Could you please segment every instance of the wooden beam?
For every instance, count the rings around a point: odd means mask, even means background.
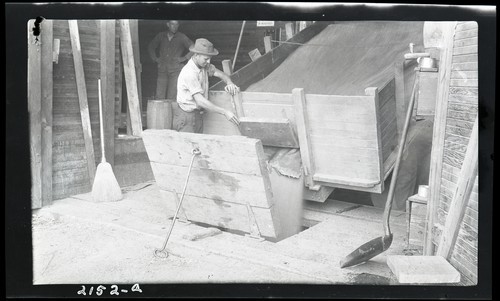
[[[227,74],[227,75],[231,75],[233,72],[231,64],[231,60],[227,59],[225,60],[223,60],[222,63],[223,72]]]
[[[299,146],[295,132],[289,119],[285,118],[267,118],[245,117],[239,117],[240,123],[239,128],[242,134],[247,137],[252,138],[260,139],[263,145],[270,146],[292,148],[298,148]]]
[[[240,92],[237,92],[233,97],[234,104],[236,112],[238,119],[239,117],[243,117],[245,116],[243,106]]]
[[[140,50],[139,37],[138,24],[138,20],[134,19],[129,21],[130,23],[131,37],[133,52],[135,66],[137,82],[137,86],[140,106],[142,112],[143,108],[142,95],[142,84],[141,80],[142,66],[140,62]]]
[[[41,181],[42,175],[42,164],[41,153],[42,153],[41,128],[41,50],[40,39],[33,35],[34,20],[30,20],[28,23],[27,33],[28,37],[28,106],[30,121],[30,146],[31,168],[31,203],[32,209],[42,208],[42,185]]]
[[[444,148],[445,132],[451,71],[454,35],[455,29],[457,22],[450,22],[446,28],[446,32],[443,32],[443,36],[446,37],[440,59],[438,86],[438,91],[436,101],[436,108],[433,131],[431,157],[431,161],[429,181],[429,201],[427,206],[426,219],[426,225],[424,233],[424,246],[423,255],[434,255],[434,246],[432,240],[432,231],[436,218],[439,201],[441,182],[441,177]]]
[[[271,52],[270,51],[272,50],[271,37],[272,36],[266,36],[264,37],[264,41],[265,53]]]
[[[74,64],[77,88],[79,101],[82,124],[86,153],[90,183],[91,186],[94,179],[96,168],[92,136],[88,102],[84,72],[81,47],[79,35],[78,24],[76,20],[68,20],[71,42]]]
[[[296,124],[301,156],[304,174],[305,185],[311,190],[315,185],[313,178],[315,171],[315,166],[312,149],[310,136],[309,135],[309,123],[306,104],[304,89],[300,88],[296,88],[292,90],[292,96],[294,101],[295,119]]]
[[[120,20],[120,42],[121,46],[124,69],[128,102],[128,107],[130,115],[132,135],[137,136],[141,136],[142,130],[142,123],[139,99],[137,85],[137,80],[131,38],[130,24],[128,20]]]
[[[405,88],[404,65],[404,61],[397,61],[394,66],[395,76],[395,85],[396,109],[398,140],[399,142],[399,138],[403,129],[406,110]]]
[[[100,56],[101,63],[100,70],[100,75],[102,87],[103,113],[103,119],[106,160],[109,163],[114,167],[114,162],[115,118],[115,39],[115,34],[116,20],[100,20],[100,27],[101,41]]]
[[[384,179],[385,177],[384,168],[382,138],[381,119],[379,101],[379,92],[377,87],[370,87],[365,89],[365,95],[370,96],[374,98],[375,108],[375,115],[377,135],[378,147],[378,166],[380,173],[379,172],[380,177],[379,178],[382,191],[384,188]]]
[[[41,117],[42,161],[42,206],[51,204],[52,200],[52,176],[53,170],[52,161],[52,144],[53,102],[53,21],[49,20],[44,20],[41,25],[41,38],[42,42],[41,49],[41,91],[42,95],[41,102]]]
[[[453,250],[460,228],[461,223],[476,179],[478,166],[478,120],[476,115],[476,119],[469,140],[466,153],[460,173],[457,184],[446,220],[441,236],[436,255],[441,256],[447,259],[451,257]]]
[[[289,22],[290,23],[286,23],[285,26],[286,36],[286,40],[290,40],[293,36],[293,23]]]

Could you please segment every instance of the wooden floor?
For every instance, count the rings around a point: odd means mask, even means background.
[[[261,241],[239,234],[224,232],[220,234],[194,241],[184,238],[207,230],[203,226],[194,224],[176,223],[167,248],[172,254],[166,259],[160,259],[153,256],[154,249],[162,246],[171,222],[173,212],[169,212],[160,196],[158,187],[153,183],[146,183],[131,188],[124,193],[126,199],[112,203],[93,203],[88,193],[57,201],[51,205],[33,212],[34,284],[72,283],[201,283],[298,283],[323,284],[398,284],[386,263],[387,254],[403,254],[404,240],[404,213],[394,211],[391,217],[391,229],[396,236],[389,250],[364,264],[340,270],[339,263],[342,258],[365,242],[383,234],[381,218],[382,210],[377,208],[328,200],[324,203],[308,203],[304,212],[305,231],[278,242]]]

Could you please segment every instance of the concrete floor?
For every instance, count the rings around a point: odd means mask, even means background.
[[[405,245],[405,212],[393,211],[391,215],[391,229],[394,233],[394,239],[390,249],[366,263],[345,269],[338,268],[341,259],[365,242],[382,235],[382,209],[331,200],[321,203],[307,202],[304,212],[304,225],[309,228],[280,242],[260,241],[246,236],[223,231],[216,235],[193,241],[186,237],[207,231],[205,227],[191,223],[176,222],[167,247],[171,255],[166,259],[154,257],[154,249],[162,247],[171,222],[173,212],[169,212],[160,197],[158,187],[153,183],[147,183],[124,189],[124,199],[118,202],[106,203],[93,203],[88,193],[56,201],[52,205],[33,211],[33,284],[128,283],[290,283],[317,284],[399,284],[385,262],[388,254],[403,254]]]

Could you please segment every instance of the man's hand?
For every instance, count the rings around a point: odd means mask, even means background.
[[[238,86],[237,86],[233,83],[228,83],[225,88],[225,91],[230,94],[233,95],[235,95],[240,90]]]
[[[185,58],[183,57],[176,57],[177,64],[178,63],[183,63],[185,60]]]
[[[237,126],[239,125],[240,121],[238,119],[231,111],[227,110],[224,113],[225,117],[231,122],[235,124]]]

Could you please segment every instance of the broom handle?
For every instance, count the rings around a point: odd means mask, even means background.
[[[102,110],[102,104],[101,85],[101,81],[102,80],[98,79],[98,88],[99,104],[99,108],[100,128],[100,133],[101,137],[100,142],[101,140],[102,155],[101,162],[106,162],[105,156],[104,137],[103,121]]]

